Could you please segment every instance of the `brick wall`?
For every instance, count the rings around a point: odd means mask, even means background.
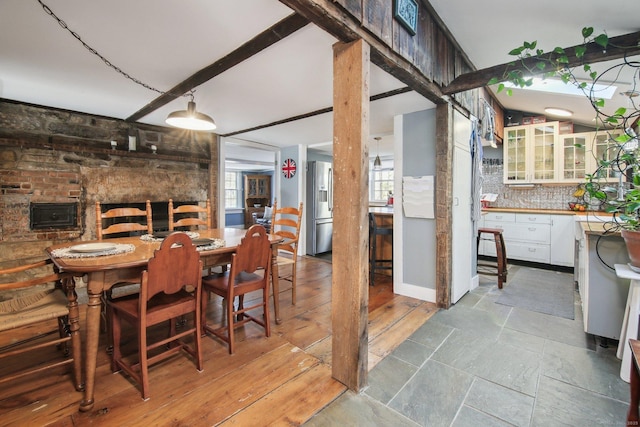
[[[8,102],[0,102],[0,243],[0,267],[15,265],[18,261],[44,258],[44,248],[52,244],[70,241],[95,239],[95,200],[105,203],[120,203],[143,202],[148,199],[154,202],[173,200],[212,200],[214,224],[217,213],[217,148],[215,135],[203,133],[191,134],[181,131],[143,125],[132,125],[119,120]],[[30,230],[30,203],[78,203],[78,220],[75,227],[63,229]],[[137,152],[129,152],[127,141],[131,133],[137,138]],[[111,139],[118,142],[118,149],[111,150]],[[158,146],[157,154],[152,154],[150,144]]]

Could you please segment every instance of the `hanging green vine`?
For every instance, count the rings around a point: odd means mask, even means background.
[[[597,170],[586,176],[585,191],[590,200],[600,202],[601,208],[614,215],[613,226],[633,230],[640,230],[640,150],[637,137],[633,127],[639,120],[640,112],[633,95],[638,93],[640,66],[640,62],[631,60],[625,55],[619,62],[599,74],[586,61],[578,67],[570,67],[570,54],[578,60],[583,59],[588,50],[587,45],[594,43],[603,49],[612,48],[609,37],[605,33],[595,34],[593,27],[584,27],[582,31],[583,43],[574,47],[572,52],[568,52],[559,46],[547,53],[538,47],[536,41],[526,42],[510,51],[509,55],[516,57],[502,76],[492,78],[487,84],[492,85],[498,84],[497,93],[505,91],[507,95],[512,96],[512,88],[502,82],[507,82],[518,89],[533,86],[535,76],[541,75],[545,78],[558,78],[563,82],[574,86],[582,91],[593,107],[596,115],[596,129],[609,132],[611,147],[603,158],[599,158]],[[595,94],[594,87],[608,75],[614,75],[609,80],[615,82],[623,68],[630,67],[633,71],[632,89],[629,96],[631,108],[621,107],[610,113],[605,113],[605,100]],[[612,183],[607,171],[613,171],[620,179],[617,187]],[[587,81],[581,80],[576,76],[576,68],[584,71]]]

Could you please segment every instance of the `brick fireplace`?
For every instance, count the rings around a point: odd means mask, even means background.
[[[110,140],[125,140],[132,131],[131,125],[118,120],[4,102],[0,102],[0,213],[2,220],[0,227],[0,267],[11,266],[22,260],[44,259],[44,248],[55,243],[95,239],[95,203],[98,199],[103,205],[142,203],[150,199],[158,216],[158,226],[162,226],[162,213],[168,213],[166,206],[170,197],[175,201],[205,201],[208,197],[212,200],[214,224],[217,213],[215,195],[217,191],[217,147],[214,135],[206,134],[197,138],[167,129],[140,125],[134,130],[140,142],[137,152],[111,149]],[[43,212],[43,216],[56,217],[50,227],[33,227],[31,214],[35,205],[37,209],[49,209],[52,204],[59,204],[68,210],[70,205],[77,209],[75,224],[55,224],[61,213]],[[158,147],[156,155],[145,147],[152,144]]]

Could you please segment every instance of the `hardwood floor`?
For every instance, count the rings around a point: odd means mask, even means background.
[[[256,425],[300,425],[344,392],[345,386],[331,378],[331,263],[311,257],[302,257],[298,263],[298,282],[297,305],[291,305],[291,291],[282,280],[280,294],[282,325],[273,325],[271,337],[265,338],[263,329],[250,323],[236,330],[237,348],[235,354],[229,355],[225,344],[209,336],[203,339],[204,372],[198,373],[190,357],[180,355],[150,368],[150,399],[143,402],[138,388],[122,373],[111,374],[108,354],[100,351],[96,376],[96,401],[94,409],[87,413],[80,413],[77,407],[82,394],[74,391],[67,371],[51,372],[0,386],[0,425],[41,425],[64,426],[93,425]],[[369,306],[369,370],[373,367],[434,314],[437,310],[434,304],[392,294],[389,277],[378,275],[375,287],[370,287]],[[208,310],[209,322],[217,322],[223,317],[221,300],[213,297]],[[128,345],[133,351],[136,347],[135,336],[130,335]],[[85,307],[80,309],[84,321]],[[0,369],[11,369],[10,363]],[[102,349],[106,340],[102,337]]]

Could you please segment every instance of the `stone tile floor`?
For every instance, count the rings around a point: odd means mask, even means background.
[[[629,386],[619,376],[621,362],[616,357],[617,342],[611,341],[606,348],[593,336],[584,333],[579,294],[575,293],[575,321],[494,303],[501,294],[494,278],[481,276],[480,285],[448,310],[441,310],[370,372],[368,387],[360,394],[347,392],[307,422],[305,426],[542,426],[624,426],[629,398]],[[510,274],[514,273],[518,266],[511,266]]]

